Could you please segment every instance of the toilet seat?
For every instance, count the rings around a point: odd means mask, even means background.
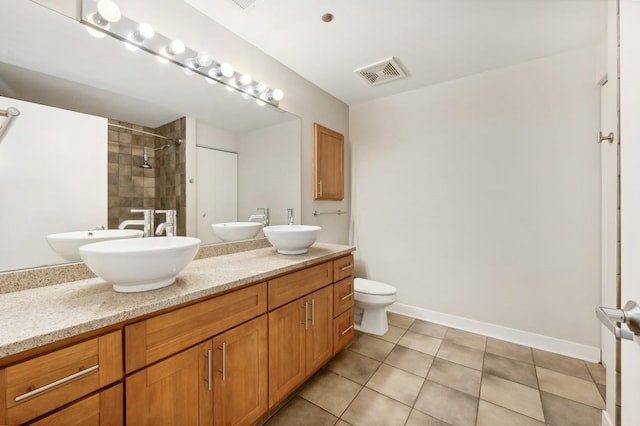
[[[373,295],[392,295],[396,294],[396,288],[390,285],[383,283],[367,279],[359,278],[355,278],[354,283],[354,289],[356,293],[359,293]]]

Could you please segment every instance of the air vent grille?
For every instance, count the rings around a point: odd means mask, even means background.
[[[354,71],[362,76],[370,85],[375,86],[407,77],[406,73],[400,66],[395,58],[391,57],[383,61],[358,69]]]
[[[250,7],[254,5],[256,3],[263,0],[232,0],[233,2],[234,3],[242,9],[245,10]]]

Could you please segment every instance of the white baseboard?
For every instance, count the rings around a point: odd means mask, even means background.
[[[592,362],[600,362],[600,348],[564,340],[520,330],[452,315],[429,310],[396,302],[388,307],[388,311],[439,324],[468,331],[519,344]]]

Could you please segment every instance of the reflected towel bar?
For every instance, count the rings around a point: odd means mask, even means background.
[[[0,144],[2,140],[3,135],[10,126],[12,121],[14,117],[20,115],[20,111],[14,107],[10,107],[5,110],[0,110],[0,116],[8,117],[5,121],[4,125],[0,125]]]
[[[336,214],[339,215],[346,214],[347,212],[348,211],[336,210],[338,211],[326,212],[322,212],[314,211],[313,215],[315,216],[322,215]]]

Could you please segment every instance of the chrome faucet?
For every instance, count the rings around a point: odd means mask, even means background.
[[[287,221],[288,225],[293,225],[294,223],[294,217],[293,208],[287,208]]]
[[[126,220],[120,223],[118,227],[120,229],[124,229],[128,226],[134,225],[139,226],[143,226],[143,237],[152,237],[154,229],[154,209],[131,209],[131,213],[144,213],[144,219],[140,220]]]
[[[157,210],[156,213],[165,213],[165,222],[159,224],[155,231],[156,236],[162,235],[163,231],[167,237],[171,237],[176,235],[176,219],[177,215],[176,210]]]
[[[262,220],[263,224],[263,226],[269,226],[270,216],[269,212],[269,208],[257,208],[257,210],[262,210],[264,214],[259,214],[251,215],[249,216],[248,221],[252,221],[256,219],[258,219]]]

